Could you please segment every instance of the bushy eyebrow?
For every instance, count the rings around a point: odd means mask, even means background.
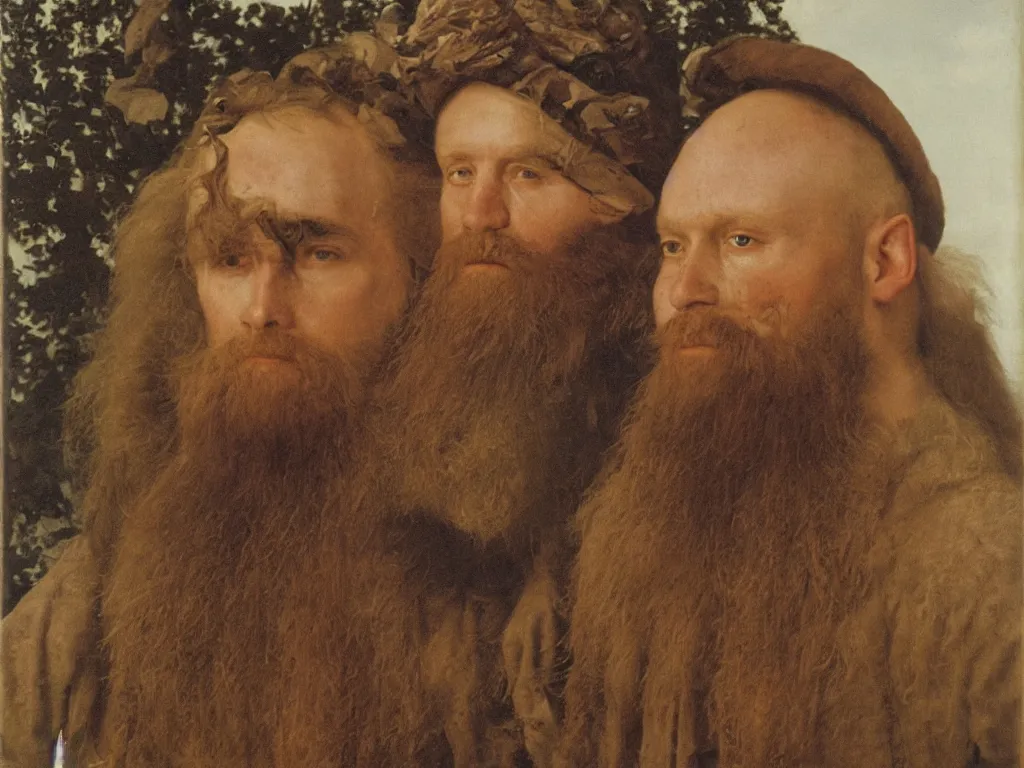
[[[260,225],[266,234],[286,244],[296,244],[308,238],[342,237],[353,240],[359,240],[358,235],[354,229],[338,222],[320,218],[273,217],[267,216],[260,221]]]
[[[517,162],[526,163],[539,165],[556,172],[564,174],[562,166],[557,163],[549,156],[532,153],[533,154],[523,155],[512,162]]]
[[[332,218],[309,216],[288,212],[279,214],[273,202],[261,199],[240,200],[224,189],[221,178],[218,193],[212,193],[213,202],[203,205],[188,228],[187,260],[193,264],[216,261],[225,250],[243,250],[250,246],[251,226],[255,225],[265,237],[277,243],[288,259],[295,260],[297,250],[304,241],[340,238],[359,248],[363,239],[358,230]]]
[[[251,220],[263,232],[264,236],[277,243],[289,260],[295,260],[300,245],[302,241],[341,237],[357,244],[361,241],[358,233],[350,227],[328,219],[285,216],[277,216],[264,209]]]

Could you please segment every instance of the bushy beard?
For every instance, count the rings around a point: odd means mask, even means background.
[[[594,729],[628,756],[643,747],[647,755],[667,755],[678,749],[708,748],[715,738],[721,765],[775,765],[780,756],[791,765],[819,753],[816,738],[830,688],[843,674],[837,637],[838,624],[863,597],[863,574],[859,569],[878,510],[858,503],[857,461],[864,454],[862,401],[867,373],[867,357],[852,303],[837,299],[820,305],[797,339],[763,339],[708,307],[684,311],[658,334],[659,362],[641,389],[614,465],[580,512],[583,540],[577,569],[572,631],[575,660],[568,689],[568,744],[595,743]],[[570,748],[572,764],[590,764],[586,746]],[[696,344],[716,348],[710,354],[681,354]]]
[[[330,483],[345,464],[353,410],[362,399],[369,358],[357,351],[342,359],[290,337],[271,333],[213,350],[203,350],[180,362],[175,383],[180,430],[178,451],[125,518],[102,602],[109,655],[109,697],[102,738],[117,764],[161,766],[181,765],[268,764],[277,705],[271,666],[284,650],[276,629],[282,600],[291,587],[296,562],[314,552],[320,516]],[[282,358],[271,370],[259,369],[246,359],[253,355]]]
[[[375,357],[369,346],[350,349],[341,357],[281,332],[265,331],[248,340],[231,342],[214,350],[203,349],[179,361],[176,371],[178,416],[183,453],[192,447],[217,449],[231,443],[244,449],[240,456],[225,456],[225,460],[255,461],[254,457],[272,462],[300,461],[307,455],[317,452],[326,443],[347,440],[349,420],[365,399],[365,385]],[[277,361],[272,363],[252,362],[255,357]]]
[[[656,462],[667,471],[675,467],[675,482],[665,475],[664,491],[677,490],[676,507],[725,514],[732,510],[742,494],[782,470],[819,467],[842,449],[860,419],[860,400],[866,365],[856,320],[848,313],[822,306],[809,321],[804,335],[792,341],[762,337],[713,310],[700,308],[684,311],[657,334],[659,361],[643,386],[626,443],[644,451],[643,463]],[[700,346],[712,347],[713,353],[689,352]],[[679,478],[678,468],[686,467],[686,478]]]
[[[610,442],[623,401],[636,378],[636,364],[626,352],[645,330],[650,248],[626,239],[622,229],[612,227],[586,235],[560,255],[532,253],[505,236],[468,234],[443,246],[421,297],[407,319],[377,397],[373,433],[381,453],[380,466],[396,468],[398,474],[388,484],[396,509],[438,518],[481,542],[525,540],[538,525],[557,525],[573,506],[596,468],[599,454]],[[498,264],[470,273],[465,266],[476,261]]]

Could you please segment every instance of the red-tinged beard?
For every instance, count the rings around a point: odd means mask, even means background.
[[[558,257],[544,257],[521,250],[504,238],[468,237],[446,246],[398,335],[369,406],[368,444],[356,461],[364,470],[340,501],[341,511],[323,523],[323,554],[307,559],[309,573],[283,619],[311,629],[293,649],[293,658],[319,658],[329,677],[311,666],[290,675],[287,722],[281,730],[282,749],[302,757],[303,763],[434,765],[452,759],[443,727],[448,706],[470,708],[458,739],[475,739],[478,715],[494,726],[507,716],[500,675],[500,633],[530,562],[528,546],[541,540],[537,528],[561,529],[597,464],[599,450],[611,443],[622,403],[638,376],[632,354],[647,328],[652,253],[624,231],[597,233]],[[466,264],[482,259],[501,260],[505,266],[465,270]],[[476,616],[461,631],[450,635],[453,616]]]
[[[177,407],[183,447],[222,449],[226,442],[239,445],[250,458],[256,450],[261,458],[284,460],[316,452],[326,443],[347,440],[349,422],[364,401],[366,380],[376,357],[368,347],[348,350],[343,357],[322,350],[287,334],[265,332],[249,341],[236,341],[214,350],[203,349],[180,362],[177,371],[178,390]]]
[[[574,663],[567,696],[568,742],[594,742],[593,727],[604,731],[604,740],[639,750],[639,711],[645,711],[643,739],[648,749],[662,741],[700,748],[717,743],[721,765],[768,765],[781,758],[815,761],[817,729],[831,685],[842,675],[837,632],[840,623],[863,598],[862,561],[878,509],[861,502],[860,466],[866,429],[862,408],[868,360],[852,305],[836,300],[819,308],[799,337],[788,341],[762,338],[709,308],[684,312],[658,334],[659,363],[641,388],[614,465],[579,514],[584,537],[576,577],[572,635]],[[588,764],[593,755],[576,746],[569,764]],[[678,713],[661,723],[656,712]]]
[[[421,297],[410,314],[377,394],[374,432],[380,452],[398,473],[388,484],[396,509],[436,517],[480,542],[526,540],[538,526],[557,525],[574,506],[613,435],[621,409],[638,373],[632,350],[647,328],[652,249],[618,225],[583,236],[559,255],[532,254],[504,235],[466,235],[443,246]]]
[[[150,766],[260,764],[269,758],[277,711],[273,667],[285,649],[276,629],[282,601],[290,591],[296,565],[315,548],[320,517],[333,482],[346,465],[354,410],[362,400],[370,356],[359,352],[342,360],[285,335],[266,334],[252,343],[201,351],[180,363],[176,385],[180,434],[178,450],[126,515],[105,587],[103,610],[110,664],[108,709],[104,723],[104,742],[121,764]],[[272,363],[251,363],[254,356],[279,359]]]
[[[849,434],[859,426],[866,357],[854,316],[823,305],[808,323],[804,335],[792,341],[763,337],[708,309],[686,310],[657,334],[659,361],[643,387],[631,429],[643,442],[643,462],[658,461],[688,469],[685,482],[665,484],[666,493],[676,486],[687,509],[729,510],[743,492],[767,475],[802,466],[815,467],[844,451]]]
[[[451,759],[452,745],[442,727],[453,709],[463,714],[458,753],[489,764],[491,750],[503,751],[510,737],[499,638],[537,546],[557,545],[604,448],[611,444],[623,406],[638,378],[638,342],[647,334],[654,251],[626,225],[586,236],[561,255],[530,254],[503,237],[468,236],[445,246],[435,260],[435,268],[397,337],[370,406],[367,454],[357,462],[367,470],[349,497],[356,500],[352,523],[369,528],[353,536],[350,526],[329,525],[323,540],[347,562],[345,580],[294,601],[304,615],[330,615],[303,644],[337,670],[334,688],[315,681],[295,686],[293,743],[313,764],[338,754],[351,764],[440,764]],[[503,266],[464,268],[482,259],[501,262]]]

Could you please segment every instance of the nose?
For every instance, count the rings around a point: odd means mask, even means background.
[[[686,257],[678,261],[668,260],[664,263],[656,285],[655,304],[656,320],[660,326],[682,311],[699,306],[716,306],[719,302],[718,275],[718,263],[712,247],[701,247],[691,250]]]
[[[470,232],[483,232],[499,230],[507,228],[510,222],[510,215],[504,196],[504,188],[499,179],[487,179],[482,177],[477,179],[468,198],[462,217],[463,228]]]
[[[287,330],[294,327],[294,317],[292,303],[292,284],[295,275],[287,263],[280,259],[260,260],[254,267],[250,275],[249,296],[241,318],[243,325],[252,331],[274,328]]]

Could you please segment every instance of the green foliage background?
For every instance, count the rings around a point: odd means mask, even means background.
[[[166,119],[144,125],[128,124],[118,110],[104,103],[103,96],[112,79],[132,75],[137,60],[125,61],[123,34],[136,8],[132,0],[4,0],[0,5],[0,60],[4,99],[4,230],[8,236],[4,259],[5,471],[3,528],[4,554],[4,614],[39,579],[78,529],[60,449],[61,409],[70,381],[87,356],[89,336],[102,321],[111,265],[109,249],[113,227],[130,202],[139,181],[163,164],[198,114],[208,89],[217,78],[245,67],[277,71],[284,62],[303,49],[332,42],[345,32],[369,28],[385,0],[321,0],[287,10],[264,2],[243,8],[223,0],[173,0],[161,23],[178,52],[158,70],[158,88],[171,102]],[[791,38],[794,34],[781,16],[782,0],[650,0],[660,32],[677,37],[682,54],[731,34],[750,32]],[[404,0],[407,19],[412,17],[416,0]]]

